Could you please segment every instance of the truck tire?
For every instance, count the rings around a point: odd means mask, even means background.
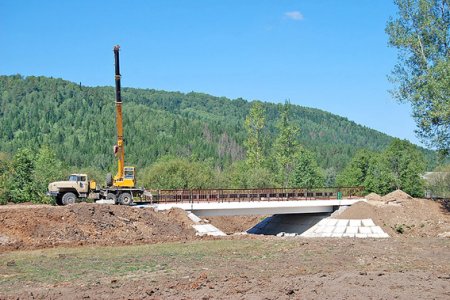
[[[64,194],[61,200],[62,204],[62,205],[66,205],[73,204],[76,202],[76,198],[77,198],[75,194],[71,192],[68,192]]]
[[[59,195],[55,197],[55,201],[58,206],[62,206],[63,205],[62,201],[62,197],[63,196]]]
[[[116,202],[117,204],[117,198],[115,194],[113,193],[108,193],[106,197],[106,200],[113,200],[115,204]]]
[[[111,173],[108,173],[106,177],[106,183],[107,187],[108,187],[112,186],[113,182],[113,178]]]
[[[130,205],[132,202],[132,195],[129,193],[127,192],[125,192],[119,195],[119,203],[122,205]]]

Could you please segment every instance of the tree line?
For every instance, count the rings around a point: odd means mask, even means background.
[[[414,145],[405,140],[393,139],[387,148],[382,151],[362,149],[357,152],[344,169],[337,173],[330,173],[318,164],[315,153],[305,148],[301,143],[299,137],[303,131],[292,119],[292,105],[288,102],[279,105],[280,113],[276,123],[275,139],[270,140],[271,136],[266,131],[266,112],[262,103],[255,101],[252,105],[244,122],[246,134],[242,156],[223,168],[218,167],[213,158],[206,159],[194,159],[190,157],[163,156],[151,165],[138,170],[138,184],[149,189],[192,189],[215,188],[304,188],[361,186],[365,187],[365,193],[375,192],[381,194],[385,194],[396,189],[401,189],[413,196],[420,197],[424,195],[425,183],[421,176],[427,170],[423,153]],[[88,173],[91,178],[102,184],[104,180],[104,171],[93,166],[82,168],[68,165],[67,161],[58,159],[54,150],[46,145],[38,149],[22,148],[12,156],[6,153],[0,153],[0,203],[15,202],[26,202],[51,203],[51,199],[45,196],[49,182],[63,179],[71,173]]]
[[[110,87],[87,87],[60,79],[16,75],[0,77],[0,151],[13,154],[20,148],[37,148],[48,146],[52,148],[57,158],[77,167],[92,167],[105,171],[112,169],[115,161],[111,150],[115,140],[114,88]],[[244,122],[253,104],[240,98],[232,100],[194,92],[185,94],[144,89],[124,88],[122,93],[124,118],[125,148],[127,161],[139,168],[145,168],[166,156],[182,157],[200,161],[213,159],[214,167],[224,169],[235,161],[242,160],[246,151],[244,143],[248,138]],[[378,152],[387,147],[392,138],[384,134],[352,122],[347,119],[316,109],[290,105],[290,121],[301,129],[298,139],[305,149],[315,153],[319,166],[331,173],[342,170],[358,150],[364,148]],[[266,138],[261,142],[265,148],[276,139],[277,123],[284,105],[260,102],[265,112],[265,126],[262,132]],[[428,168],[434,168],[435,152],[421,149],[426,157]]]

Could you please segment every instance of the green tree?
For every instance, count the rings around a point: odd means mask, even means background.
[[[278,183],[283,187],[287,187],[289,183],[289,178],[294,169],[295,157],[299,145],[298,138],[299,128],[290,121],[290,104],[287,100],[281,108],[281,113],[276,125],[278,130],[278,134],[273,147],[273,155],[276,165]]]
[[[262,144],[262,131],[265,125],[265,111],[263,106],[261,102],[255,101],[251,107],[248,115],[245,120],[245,128],[247,132],[247,139],[245,142],[245,146],[247,151],[246,155],[246,159],[248,166],[252,168],[256,168],[262,166],[264,156]]]
[[[397,189],[401,189],[413,196],[423,197],[424,193],[424,181],[421,176],[425,173],[425,162],[422,153],[413,145],[406,140],[394,139],[389,146],[383,153],[383,160],[387,165],[392,175],[394,186]]]
[[[37,198],[30,200],[36,202],[51,203],[52,199],[46,196],[47,188],[49,183],[54,181],[61,180],[65,174],[62,162],[57,159],[55,153],[47,146],[40,148],[36,156],[35,155],[35,160],[32,179],[34,184],[33,185],[36,190]]]
[[[431,197],[444,198],[450,199],[450,164],[447,165],[439,166],[432,173],[428,174],[427,179],[426,187],[428,192]]]
[[[325,176],[325,181],[324,183],[326,187],[335,187],[336,185],[336,180],[337,176],[335,167],[331,167],[326,169],[324,174]]]
[[[7,182],[8,191],[6,192],[8,200],[17,203],[31,201],[37,197],[37,190],[33,178],[35,155],[30,149],[24,148],[18,151],[14,157],[11,166],[11,172]]]
[[[206,163],[198,162],[192,162],[187,159],[181,158],[168,158],[166,157],[161,159],[148,168],[140,172],[143,176],[142,182],[147,188],[156,189],[197,189],[210,188],[214,180],[215,176],[210,165]]]
[[[372,192],[384,195],[394,190],[395,190],[395,180],[391,171],[388,165],[385,160],[384,156],[380,153],[373,155],[370,159],[369,165],[364,183],[366,193],[370,193]]]
[[[235,161],[232,165],[225,169],[222,175],[221,187],[230,188],[269,188],[275,185],[273,173],[268,169],[264,167],[249,168],[245,161]]]
[[[6,204],[7,200],[7,196],[6,191],[7,191],[7,187],[6,185],[9,173],[9,165],[8,160],[9,162],[9,156],[5,153],[0,152],[0,204]]]
[[[356,186],[364,186],[371,160],[374,155],[374,153],[364,149],[358,151],[350,162],[341,173],[337,176],[336,181],[337,185],[342,187],[345,186],[349,187]]]
[[[408,102],[412,105],[414,118],[418,126],[417,133],[420,138],[430,146],[438,148],[447,156],[450,152],[450,17],[450,0],[393,0],[398,8],[398,13],[396,18],[389,21],[386,28],[390,45],[399,49],[398,62],[393,71],[391,79],[395,86],[393,93],[400,102]]]
[[[318,165],[314,157],[313,153],[301,147],[299,151],[297,152],[296,157],[295,165],[293,175],[290,180],[290,183],[292,187],[312,188],[317,187],[322,187],[324,184],[324,176],[323,172]]]
[[[400,189],[413,196],[423,197],[424,193],[424,181],[421,176],[425,173],[425,165],[423,155],[417,148],[406,140],[394,139],[386,150],[378,155],[374,155],[370,160],[369,165],[364,183],[367,192],[375,192],[381,194],[386,194],[396,189]]]

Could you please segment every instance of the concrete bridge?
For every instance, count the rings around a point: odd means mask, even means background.
[[[310,189],[302,188],[280,188],[258,189],[215,189],[193,190],[154,190],[148,192],[152,195],[149,203],[143,206],[150,206],[158,210],[167,210],[173,208],[180,208],[199,216],[260,215],[289,214],[330,213],[342,206],[349,206],[359,201],[366,201],[361,196],[363,191],[363,187],[341,187],[339,188],[314,188]]]
[[[277,200],[251,201],[229,202],[218,202],[211,201],[207,202],[163,203],[148,204],[143,206],[152,207],[156,210],[168,210],[172,208],[179,208],[191,212],[199,217],[206,216],[220,216],[243,215],[263,215],[286,214],[330,213],[342,206],[350,206],[355,203],[361,201],[366,201],[362,198],[353,198],[351,199],[330,199],[324,200],[320,199],[302,200],[293,200],[283,201]]]

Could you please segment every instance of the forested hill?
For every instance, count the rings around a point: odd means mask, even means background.
[[[89,166],[106,170],[114,163],[113,148],[115,141],[115,120],[114,87],[85,87],[65,80],[42,77],[26,77],[16,76],[0,76],[0,151],[14,153],[18,148],[27,147],[37,149],[44,145],[50,145],[59,158],[71,166],[85,167]],[[194,92],[186,94],[145,89],[124,88],[122,94],[124,105],[124,127],[126,143],[126,162],[141,167],[154,163],[159,157],[168,155],[186,157],[196,160],[211,160],[218,168],[245,157],[244,142],[246,135],[243,123],[252,103],[241,99],[232,100]],[[345,118],[316,109],[293,105],[291,112],[294,120],[300,127],[300,141],[307,148],[316,153],[318,163],[325,169],[332,167],[337,171],[342,169],[358,149],[363,148],[375,150],[382,150],[388,145],[392,138],[387,135],[357,124]],[[265,133],[266,149],[270,149],[276,133],[275,124],[281,106],[271,103],[264,103],[266,114],[267,129]]]

